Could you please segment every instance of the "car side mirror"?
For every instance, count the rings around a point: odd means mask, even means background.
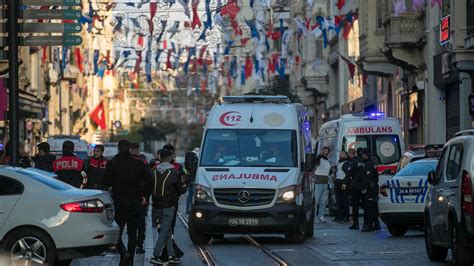
[[[428,174],[428,177],[427,178],[429,183],[431,184],[435,184],[435,173],[434,171],[430,171]]]
[[[302,171],[307,172],[312,171],[314,167],[316,158],[315,154],[311,153],[307,153],[306,155],[305,153],[305,160],[302,164]]]
[[[185,156],[185,167],[187,170],[194,171],[197,169],[198,164],[198,160],[197,155],[193,152],[187,152]]]

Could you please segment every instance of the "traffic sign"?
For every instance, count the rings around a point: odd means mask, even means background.
[[[81,4],[81,0],[21,0],[19,1],[23,4],[21,5],[41,6],[80,6]]]
[[[61,10],[55,9],[53,10],[47,9],[43,10],[39,9],[30,10],[32,9],[27,9],[20,12],[19,17],[23,19],[57,19],[72,20],[76,20],[80,19],[82,15],[80,10],[61,9]]]
[[[24,33],[67,33],[65,34],[72,33],[77,33],[81,32],[82,28],[81,24],[77,23],[64,24],[60,23],[24,23],[19,25],[19,32]]]
[[[79,36],[71,35],[73,36],[69,36],[65,35],[67,36],[33,36],[19,37],[20,42],[20,46],[73,46],[82,44],[82,38]]]

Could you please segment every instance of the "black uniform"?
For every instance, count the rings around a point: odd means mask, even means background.
[[[86,172],[87,178],[87,183],[86,188],[89,189],[98,189],[105,190],[104,179],[105,172],[108,161],[109,160],[105,159],[103,156],[99,158],[92,157],[87,159],[86,160],[84,164],[84,171]]]
[[[57,158],[53,155],[49,154],[46,154],[36,157],[35,162],[35,168],[45,171],[49,172],[53,172],[53,163],[56,159]]]
[[[338,209],[335,221],[341,222],[344,221],[344,222],[348,221],[349,217],[349,207],[348,188],[344,189],[342,187],[349,184],[349,179],[347,175],[351,163],[347,160],[340,160],[336,166],[336,175],[342,174],[345,175],[345,179],[335,179],[334,183],[335,187],[336,198],[337,208]],[[341,171],[344,173],[338,173],[337,171]],[[343,167],[339,168],[339,166],[340,165]]]
[[[115,219],[120,228],[120,235],[118,249],[123,257],[128,252],[131,257],[130,261],[133,261],[133,257],[135,252],[137,240],[137,218],[139,214],[143,198],[149,198],[151,191],[151,179],[149,179],[148,170],[146,166],[141,161],[137,160],[128,152],[117,154],[107,165],[104,178],[106,187],[112,187],[112,196],[115,206]],[[121,237],[126,224],[127,225],[128,241],[128,248],[126,249]]]

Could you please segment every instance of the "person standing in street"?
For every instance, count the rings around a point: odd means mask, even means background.
[[[137,240],[137,226],[140,209],[149,197],[151,193],[151,180],[149,180],[148,169],[142,162],[133,158],[130,152],[130,142],[126,140],[120,140],[118,144],[118,149],[119,153],[107,164],[104,177],[106,187],[111,189],[112,197],[114,201],[115,209],[115,220],[120,228],[120,234],[118,246],[118,250],[120,254],[120,265],[133,265],[133,260],[135,252]],[[127,226],[128,242],[126,248],[122,240],[122,235],[126,225]]]
[[[175,210],[178,203],[179,196],[186,191],[185,179],[179,176],[175,168],[171,163],[173,156],[172,150],[163,149],[160,154],[160,157],[162,161],[157,167],[153,175],[153,191],[152,195],[153,203],[153,208],[155,208],[157,216],[160,221],[159,237],[154,248],[153,256],[149,261],[154,264],[179,263],[180,261],[175,252],[172,239],[172,224],[175,217]],[[167,258],[163,259],[162,254],[165,247],[167,252]]]
[[[348,229],[355,230],[360,230],[359,223],[359,209],[361,201],[364,195],[363,195],[362,191],[364,187],[364,181],[365,177],[363,172],[365,167],[364,163],[362,159],[362,147],[357,150],[358,156],[353,158],[350,166],[348,171],[348,175],[350,179],[349,190],[350,188],[350,193],[352,197],[351,201],[352,203],[352,216],[353,224]]]
[[[42,142],[37,145],[38,151],[38,156],[34,159],[35,168],[45,171],[49,172],[53,172],[53,162],[54,162],[56,158],[55,156],[50,154],[50,145],[46,142]]]
[[[371,155],[368,149],[364,149],[362,152],[362,159],[364,162],[364,171],[367,187],[363,191],[364,195],[365,193],[364,219],[366,222],[363,227],[362,232],[368,232],[376,230],[380,230],[380,226],[377,215],[378,213],[377,207],[379,187],[378,184],[378,173],[374,163],[371,158]]]
[[[318,213],[319,219],[321,223],[326,223],[324,216],[326,212],[326,206],[327,206],[329,190],[328,191],[329,181],[329,175],[331,171],[331,166],[328,157],[331,150],[327,147],[323,147],[320,154],[316,158],[315,183],[315,206],[319,206],[318,209]]]
[[[144,242],[146,238],[146,217],[148,210],[148,206],[149,198],[146,198],[146,204],[142,204],[139,214],[138,221],[138,228],[137,245],[136,254],[145,254],[144,246]],[[147,169],[148,177],[151,180],[152,177],[151,172],[148,168],[148,163],[145,156],[140,153],[139,147],[139,143],[131,143],[130,151],[132,155],[132,157],[142,162]]]
[[[74,155],[74,143],[68,140],[63,142],[62,151],[62,157],[56,159],[53,163],[53,171],[58,175],[58,179],[73,186],[77,188],[81,188],[85,186],[87,182],[86,174],[82,171],[84,162],[79,158]]]
[[[108,161],[103,155],[105,148],[103,145],[96,145],[94,148],[92,157],[86,159],[84,165],[84,171],[87,177],[87,182],[86,189],[95,189],[106,190],[104,183],[104,177],[105,171]]]
[[[350,162],[348,160],[348,155],[345,151],[341,151],[339,155],[339,161],[336,167],[335,179],[334,181],[336,197],[337,209],[337,214],[334,220],[335,222],[344,223],[349,223],[349,202],[348,191],[347,187],[348,179],[347,174],[350,166]]]

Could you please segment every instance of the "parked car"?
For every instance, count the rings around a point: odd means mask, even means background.
[[[395,236],[400,236],[404,235],[409,227],[414,226],[424,226],[424,214],[425,200],[429,190],[427,178],[429,172],[436,169],[437,163],[437,159],[422,159],[409,164],[400,171],[392,178],[388,180],[380,188],[380,195],[378,205],[380,217],[387,226],[390,233]]]
[[[446,143],[436,170],[429,173],[428,180],[431,185],[431,191],[427,200],[427,204],[425,208],[425,221],[426,219],[425,241],[427,254],[430,260],[435,261],[443,261],[447,258],[448,248],[452,250],[453,265],[473,265],[474,261],[474,203],[473,188],[474,166],[474,130],[468,130],[455,134],[455,137]]]
[[[38,264],[54,265],[57,261],[67,261],[72,259],[97,255],[102,253],[118,241],[119,229],[114,220],[114,212],[113,203],[109,193],[97,190],[81,190],[73,187],[56,179],[54,174],[31,168],[24,169],[9,167],[0,167],[0,252],[7,261],[0,263],[1,265]]]

